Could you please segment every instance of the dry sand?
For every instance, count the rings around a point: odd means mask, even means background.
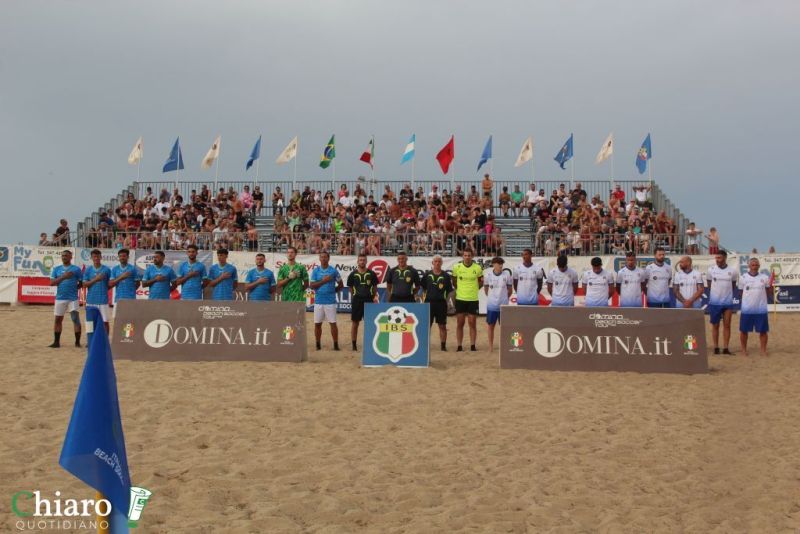
[[[132,481],[155,492],[135,533],[184,532],[800,532],[800,364],[797,341],[800,316],[783,315],[773,325],[770,358],[710,356],[713,373],[701,376],[499,371],[496,355],[433,351],[430,370],[361,369],[356,353],[315,352],[309,337],[310,362],[299,364],[211,363],[138,363],[116,362]],[[51,307],[0,307],[0,327],[4,343],[0,379],[0,531],[13,531],[15,517],[8,511],[11,493],[24,489],[88,499],[94,493],[58,466],[58,457],[84,360],[84,352],[69,347],[51,351]],[[344,346],[349,346],[349,321],[340,315]],[[485,324],[479,321],[481,346],[485,347]]]

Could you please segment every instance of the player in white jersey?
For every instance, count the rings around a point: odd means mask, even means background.
[[[585,293],[585,305],[592,307],[607,307],[609,299],[612,297],[614,290],[614,278],[612,273],[602,268],[602,259],[598,257],[594,257],[591,261],[591,269],[585,272],[582,277],[582,283]]]
[[[507,271],[503,269],[504,259],[499,257],[492,258],[493,269],[488,272],[484,277],[484,291],[487,297],[487,314],[486,319],[488,326],[489,352],[493,352],[493,346],[495,325],[500,319],[501,306],[509,304],[509,299],[512,293],[513,281],[512,275]]]
[[[665,263],[665,250],[658,246],[655,250],[655,261],[647,265],[645,269],[646,277],[646,286],[647,306],[653,308],[668,308],[672,307],[671,300],[670,283],[672,279],[672,270],[669,264]]]
[[[708,269],[706,278],[709,289],[709,299],[707,307],[712,327],[712,335],[714,346],[714,354],[720,354],[719,341],[720,322],[723,322],[723,345],[722,354],[731,355],[729,344],[731,333],[731,323],[734,306],[734,292],[737,287],[739,276],[738,270],[727,264],[727,254],[726,250],[720,250],[715,257],[716,264]]]
[[[759,272],[760,264],[758,258],[751,258],[748,264],[749,270],[739,278],[738,286],[742,291],[740,325],[740,341],[743,354],[748,357],[747,346],[749,332],[754,331],[759,333],[761,356],[767,356],[767,346],[769,326],[768,321],[768,296],[772,289],[772,279],[765,274]]]
[[[522,264],[517,266],[513,272],[513,284],[517,299],[517,305],[538,305],[539,301],[539,295],[543,286],[544,276],[544,270],[540,265],[532,263],[532,250],[527,248],[522,251]]]
[[[643,307],[643,301],[642,297],[645,290],[646,276],[645,270],[637,266],[636,252],[630,251],[626,253],[625,265],[618,272],[616,278],[616,284],[619,295],[619,303],[620,307]]]
[[[680,303],[680,307],[687,309],[700,309],[702,305],[702,297],[704,290],[704,285],[702,274],[692,266],[692,259],[688,256],[683,256],[679,262],[679,268],[673,277],[673,289],[676,299],[676,301]]]
[[[547,275],[547,285],[548,291],[551,297],[551,306],[574,306],[574,296],[577,291],[579,278],[577,272],[573,269],[567,266],[567,256],[562,254],[557,257],[557,267],[551,270]]]

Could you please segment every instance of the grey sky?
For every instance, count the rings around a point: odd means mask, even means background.
[[[606,179],[609,170],[592,162],[608,131],[615,131],[617,178],[635,178],[634,155],[647,131],[653,132],[654,177],[682,210],[703,228],[718,226],[725,245],[742,250],[774,244],[781,250],[800,250],[789,219],[800,197],[798,164],[800,1],[585,1],[304,1],[282,2],[72,1],[4,0],[0,20],[0,156],[5,203],[0,214],[0,242],[35,242],[40,231],[52,232],[62,215],[74,224],[136,178],[125,158],[137,136],[145,136],[143,179],[162,179],[160,169],[176,136],[180,134],[188,178],[213,178],[213,171],[200,171],[200,161],[215,135],[222,134],[221,174],[228,179],[245,179],[244,162],[258,133],[263,133],[261,177],[286,177],[292,166],[276,167],[273,159],[294,135],[301,137],[297,174],[324,180],[330,173],[317,167],[322,148],[333,131],[337,137],[337,177],[364,175],[365,165],[357,161],[371,134],[376,135],[378,178],[406,179],[408,171],[398,163],[409,134],[417,133],[417,177],[439,177],[434,154],[455,132],[457,175],[471,178],[488,133],[494,135],[494,175],[499,179],[529,176],[512,165],[525,137],[534,135],[537,179],[569,178],[551,159],[570,132],[574,132],[576,177]]]

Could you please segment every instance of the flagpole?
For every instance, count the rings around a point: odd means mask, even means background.
[[[455,168],[454,163],[455,159],[454,154],[454,134],[451,134],[451,139],[453,142],[453,159],[451,162],[451,172],[452,170],[450,177],[450,189],[451,193],[454,188],[454,182]]]
[[[612,145],[611,164],[611,188],[613,191],[614,187],[615,180],[614,163],[613,142],[613,138],[612,140]]]
[[[292,190],[294,190],[296,186],[297,168],[297,156],[296,154],[299,147],[299,140],[295,147],[295,155],[293,159],[294,160],[293,164],[294,168],[293,175]]]
[[[97,523],[97,534],[110,534],[110,526],[111,514],[104,516],[98,514],[96,515]],[[107,498],[100,491],[96,491],[96,497],[95,495],[96,503]]]
[[[570,157],[571,165],[571,178],[570,189],[571,191],[574,186],[574,152],[573,151],[573,156],[571,159]]]
[[[415,153],[413,157],[412,155],[412,174],[411,180],[412,184],[412,191],[415,190]]]
[[[219,160],[221,155],[221,140],[220,138],[220,142],[217,148],[217,153],[215,169],[215,181],[214,190],[216,190],[218,185],[219,164]]]

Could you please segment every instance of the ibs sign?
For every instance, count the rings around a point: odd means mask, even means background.
[[[379,304],[366,304],[362,365],[366,367],[375,367],[387,365],[394,365],[400,367],[429,367],[429,308],[428,304],[406,303],[383,303]]]
[[[519,368],[551,370],[666,372],[693,374],[708,372],[704,321],[702,311],[693,309],[589,308],[585,307],[565,308],[551,308],[504,306],[502,310],[500,368]]]

